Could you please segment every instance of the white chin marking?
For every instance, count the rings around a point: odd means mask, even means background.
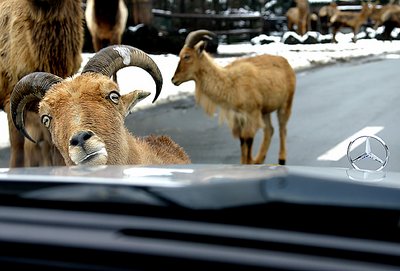
[[[109,155],[104,147],[103,148],[97,151],[91,153],[87,155],[81,159],[77,162],[74,161],[75,164],[77,165],[82,164],[86,164],[84,163],[90,162],[91,159],[97,156],[102,155],[106,157]]]

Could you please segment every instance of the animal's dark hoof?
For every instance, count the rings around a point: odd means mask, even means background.
[[[279,164],[281,165],[285,165],[286,161],[287,160],[279,159]]]

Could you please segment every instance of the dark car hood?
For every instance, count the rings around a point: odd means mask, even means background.
[[[219,165],[198,164],[181,166],[176,165],[166,166],[112,166],[90,167],[54,167],[7,169],[0,169],[0,192],[16,193],[29,198],[52,199],[78,201],[86,200],[105,201],[138,201],[145,204],[164,204],[163,200],[189,209],[214,209],[263,204],[274,202],[360,207],[369,208],[400,209],[400,173],[380,171],[376,172],[361,171],[344,168],[333,168],[257,165],[246,166],[242,165]],[[18,186],[23,184],[23,190],[19,190]]]

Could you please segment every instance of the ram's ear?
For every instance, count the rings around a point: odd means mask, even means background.
[[[208,42],[201,40],[203,41],[198,42],[195,46],[195,49],[198,55],[199,55],[205,50],[207,43]]]
[[[125,109],[124,107],[125,112],[125,116],[130,115],[128,114],[132,113],[134,106],[139,102],[150,95],[151,93],[146,91],[140,90],[136,90],[124,95],[123,94],[121,98],[123,102]]]

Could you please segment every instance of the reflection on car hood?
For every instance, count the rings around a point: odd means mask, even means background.
[[[4,182],[11,183],[42,183],[64,185],[53,189],[42,191],[30,191],[30,196],[34,195],[48,199],[50,194],[71,199],[74,193],[76,201],[79,189],[82,193],[79,200],[89,196],[81,191],[94,191],[86,188],[91,185],[106,187],[116,187],[145,188],[147,192],[155,193],[159,197],[184,207],[199,209],[205,208],[210,209],[259,204],[274,202],[286,202],[300,204],[336,205],[359,207],[400,209],[400,173],[380,171],[376,172],[359,171],[345,168],[329,168],[261,165],[218,165],[198,164],[194,165],[144,166],[57,167],[0,169],[0,192]],[[139,197],[150,204],[159,204],[160,202],[146,198],[143,193],[134,195],[118,192],[127,199]],[[85,189],[76,187],[85,185]]]

